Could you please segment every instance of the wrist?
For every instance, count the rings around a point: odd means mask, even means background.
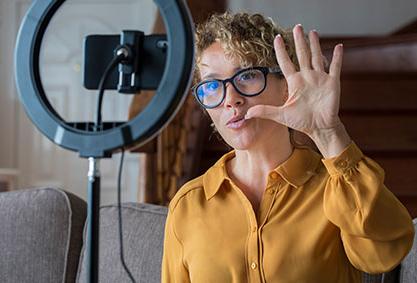
[[[339,155],[352,141],[345,128],[343,124],[339,123],[338,125],[332,128],[326,129],[322,129],[315,131],[311,132],[310,138],[313,140],[325,159],[328,159]]]

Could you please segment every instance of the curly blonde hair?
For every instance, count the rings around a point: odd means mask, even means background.
[[[216,42],[220,42],[224,50],[225,54],[228,58],[237,60],[244,67],[261,66],[273,68],[279,67],[276,57],[273,43],[276,35],[280,34],[284,41],[287,53],[298,71],[299,69],[299,63],[296,55],[294,39],[293,38],[292,29],[285,29],[275,23],[271,18],[267,18],[262,15],[257,13],[251,14],[244,12],[232,14],[229,11],[222,14],[214,14],[209,17],[207,21],[196,26],[196,42],[195,46],[196,60],[196,66],[194,76],[194,83],[201,81],[199,66],[201,62],[202,53],[211,45]],[[293,129],[289,128],[291,142],[294,146],[311,148],[318,151],[313,141],[306,135]],[[297,136],[297,143],[295,136]]]
[[[279,34],[283,37],[288,55],[297,68],[299,67],[291,29],[285,29],[279,26],[270,18],[266,18],[260,14],[239,13],[233,14],[226,12],[222,14],[214,14],[205,22],[197,25],[196,32],[196,61],[195,80],[199,81],[199,66],[203,51],[216,41],[220,42],[225,51],[226,56],[239,61],[242,67],[259,66],[272,67],[279,67],[277,61],[273,44],[275,36]]]

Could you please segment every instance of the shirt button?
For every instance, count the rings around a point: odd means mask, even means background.
[[[251,263],[251,268],[254,269],[258,268],[257,267],[257,264],[254,262]]]
[[[273,189],[269,189],[269,192],[272,196],[275,192],[275,190]]]
[[[342,160],[344,161],[340,161],[339,166],[342,168],[346,168],[348,164],[346,160]]]
[[[272,172],[270,176],[271,176],[272,179],[277,179],[278,177],[278,173],[274,172]]]
[[[257,231],[257,227],[253,227],[252,230],[252,232],[256,232]]]

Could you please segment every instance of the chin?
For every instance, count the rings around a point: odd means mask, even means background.
[[[226,143],[234,149],[237,150],[246,150],[250,148],[255,144],[256,140],[256,138],[254,134],[247,131],[243,131],[245,132],[237,133],[230,133],[230,135],[222,135],[222,137]]]

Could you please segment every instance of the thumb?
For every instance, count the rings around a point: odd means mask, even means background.
[[[248,109],[248,110],[245,116],[245,119],[258,118],[265,119],[269,119],[280,123],[282,119],[282,107],[277,106],[265,105],[257,105]]]

